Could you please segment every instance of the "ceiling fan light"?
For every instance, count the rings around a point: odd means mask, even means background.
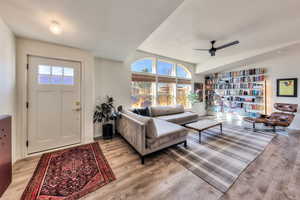
[[[52,21],[50,27],[49,28],[52,33],[58,35],[62,33],[62,28],[60,24],[56,21]]]

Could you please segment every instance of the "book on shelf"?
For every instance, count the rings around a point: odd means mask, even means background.
[[[256,68],[252,69],[229,72],[216,73],[209,75],[205,77],[206,99],[206,107],[212,110],[216,110],[216,107],[222,107],[221,110],[228,109],[235,110],[239,110],[246,115],[251,115],[251,113],[256,114],[260,112],[264,114],[266,105],[265,95],[266,91],[266,70],[262,68]]]

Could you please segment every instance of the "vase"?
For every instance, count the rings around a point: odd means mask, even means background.
[[[103,139],[111,139],[113,136],[113,124],[109,123],[105,124],[104,123],[102,127]]]

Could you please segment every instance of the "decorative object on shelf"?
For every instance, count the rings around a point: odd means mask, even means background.
[[[222,112],[226,112],[235,113],[241,116],[256,117],[262,114],[266,114],[266,75],[265,77],[266,70],[262,68],[251,69],[238,71],[220,73],[216,73],[209,75],[205,77],[205,89],[206,109],[211,113]]]
[[[298,79],[296,78],[290,78],[286,79],[277,79],[277,96],[280,97],[297,97],[297,89]]]
[[[113,124],[109,122],[115,121],[119,116],[120,118],[120,113],[117,111],[116,110],[114,106],[114,101],[113,97],[107,96],[104,103],[99,104],[101,105],[96,105],[96,110],[95,110],[93,119],[94,123],[103,123],[102,127],[103,135],[103,139],[111,139],[113,136]]]
[[[198,97],[198,102],[203,102],[203,83],[201,83],[195,82],[194,85],[194,93],[196,93]]]

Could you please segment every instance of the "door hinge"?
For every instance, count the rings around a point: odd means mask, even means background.
[[[27,64],[26,67],[27,71],[29,68],[29,64]]]
[[[26,102],[26,107],[28,110],[29,106],[29,102]]]
[[[30,146],[29,145],[29,141],[27,139],[26,143],[26,147]]]

